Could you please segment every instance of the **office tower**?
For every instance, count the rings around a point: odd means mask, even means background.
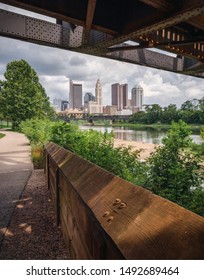
[[[123,109],[124,109],[128,107],[128,84],[123,84],[122,83],[121,88],[122,102],[123,106],[122,105]]]
[[[81,109],[82,107],[82,84],[76,84],[72,82],[74,81],[70,80],[70,84],[69,101],[69,108],[76,109]]]
[[[112,106],[117,106],[117,110],[119,110],[119,102],[118,102],[120,94],[120,84],[118,83],[116,83],[114,84],[111,85],[111,90],[112,104],[111,102]]]
[[[84,96],[84,109],[87,110],[88,108],[88,106],[90,101],[95,101],[95,96],[90,92],[86,92]]]
[[[68,104],[70,103],[66,100],[62,100],[61,103],[61,111],[64,111],[68,109]]]
[[[61,110],[59,111],[63,111],[67,109],[68,109],[68,101],[66,100],[55,98],[53,100],[53,108],[58,111]]]
[[[114,83],[116,84],[112,84],[111,88],[112,100],[112,104],[113,106],[117,106],[117,110],[120,111],[127,107],[128,103],[128,84],[124,84],[120,85],[119,83]]]
[[[132,96],[132,108],[137,108],[139,112],[141,109],[142,111],[142,109],[144,94],[143,88],[138,84],[133,87],[131,92]]]

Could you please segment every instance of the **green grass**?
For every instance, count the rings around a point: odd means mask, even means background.
[[[0,134],[0,139],[4,137],[6,135],[1,133]]]

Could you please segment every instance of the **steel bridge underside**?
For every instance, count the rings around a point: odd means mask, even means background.
[[[20,1],[14,0],[0,1],[1,2],[16,7],[51,17],[56,19],[56,23],[46,21],[7,11],[0,9],[0,35],[7,37],[82,53],[131,63],[198,77],[203,79],[204,75],[204,0],[183,0],[179,1],[173,0],[110,0],[106,1],[102,0],[67,0],[54,1],[26,0]]]

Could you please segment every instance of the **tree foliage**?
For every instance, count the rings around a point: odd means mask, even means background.
[[[163,145],[157,148],[155,153],[153,153],[149,159],[149,170],[145,186],[155,193],[181,205],[189,209],[196,209],[198,214],[204,215],[204,200],[200,203],[199,209],[195,206],[198,198],[198,193],[204,198],[204,192],[201,186],[203,182],[203,177],[200,164],[200,158],[196,155],[192,153],[190,149],[192,141],[190,137],[191,132],[187,124],[180,120],[178,123],[173,123],[171,128],[167,135],[163,140]]]
[[[43,145],[49,141],[51,137],[52,133],[52,127],[54,124],[51,120],[43,118],[44,119],[40,119],[36,118],[38,119],[31,119],[21,122],[20,127],[20,131],[24,133],[30,141],[31,144],[33,145],[37,145],[43,147]]]
[[[20,122],[29,119],[36,117],[41,118],[53,115],[53,111],[50,105],[49,100],[46,94],[44,89],[40,83],[37,74],[25,60],[20,60],[18,61],[14,61],[7,64],[6,72],[4,74],[5,80],[0,82],[0,109],[3,114],[5,118],[11,120],[13,125],[13,129],[18,129]]]
[[[203,98],[199,100],[195,99],[191,101],[189,100],[188,100],[182,104],[180,109],[177,108],[175,104],[171,104],[168,106],[163,108],[157,104],[154,104],[150,106],[146,106],[145,111],[146,112],[138,112],[129,117],[129,122],[132,123],[136,123],[153,124],[158,123],[171,124],[172,121],[178,122],[180,119],[189,124],[204,124],[204,98]]]
[[[93,130],[82,131],[78,129],[78,127],[72,124],[68,124],[63,122],[56,122],[52,129],[52,134],[51,141],[52,141],[72,151],[78,155],[119,176],[126,180],[142,185],[144,181],[146,169],[144,163],[140,162],[139,157],[139,150],[133,153],[130,148],[124,147],[114,148],[114,141],[113,134],[106,132],[104,133]]]
[[[200,215],[204,216],[204,190],[202,187],[203,182],[203,177],[200,163],[200,159],[196,153],[192,153],[191,149],[192,141],[189,136],[191,132],[188,125],[181,120],[177,123],[173,123],[167,135],[163,140],[163,144],[156,149],[147,162],[141,162],[139,157],[140,151],[132,152],[130,148],[126,147],[115,148],[113,136],[111,133],[104,133],[93,130],[89,130],[81,131],[76,125],[70,124],[60,121],[55,122],[34,120],[30,120],[22,123],[21,127],[23,131],[33,143],[37,143],[38,137],[41,144],[50,140],[65,148],[115,174],[133,183],[144,187],[150,190],[154,193],[181,205],[186,208]]]

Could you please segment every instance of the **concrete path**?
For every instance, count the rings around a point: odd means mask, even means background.
[[[24,135],[20,133],[13,132],[0,130],[0,132],[7,135],[0,139],[0,247],[3,240],[5,233],[13,212],[18,201],[31,174],[33,167],[31,160],[30,153],[30,147],[28,139]]]

